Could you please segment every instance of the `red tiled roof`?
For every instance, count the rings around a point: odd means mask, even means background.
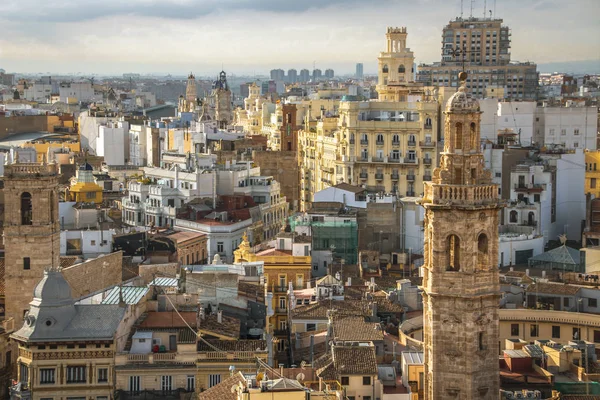
[[[140,324],[140,328],[184,328],[188,325],[193,328],[196,327],[196,312],[182,312],[178,313],[174,311],[164,311],[162,312],[149,312],[145,320]]]

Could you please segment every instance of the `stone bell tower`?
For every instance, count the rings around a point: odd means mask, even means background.
[[[480,111],[478,102],[466,92],[465,82],[467,73],[459,74],[461,85],[459,89],[447,102],[445,114],[445,144],[440,167],[435,169],[432,182],[425,182],[423,205],[425,209],[425,232],[423,296],[424,316],[425,400],[452,399],[494,400],[499,398],[499,329],[498,310],[499,306],[498,235],[499,211],[502,205],[498,197],[498,186],[491,183],[491,173],[484,169],[484,160],[480,148]]]
[[[44,275],[44,270],[49,267],[56,268],[60,265],[60,229],[58,219],[58,172],[55,164],[17,163],[4,166],[4,176],[5,217],[4,224],[5,266],[5,289],[6,317],[15,319],[15,328],[22,325],[24,312],[29,309],[29,303],[32,299],[34,288]]]

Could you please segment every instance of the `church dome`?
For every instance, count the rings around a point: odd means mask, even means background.
[[[456,93],[451,96],[448,101],[446,107],[446,112],[476,112],[480,110],[480,106],[477,100],[472,97],[470,93],[467,93],[464,81]]]
[[[34,301],[38,302],[40,306],[59,306],[71,304],[73,300],[70,286],[63,276],[61,272],[55,271],[45,271],[43,279],[38,283],[34,290]]]

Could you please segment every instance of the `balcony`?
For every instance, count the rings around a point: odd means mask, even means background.
[[[529,220],[525,220],[521,222],[523,223],[519,225],[524,226],[529,226],[536,227],[538,223],[538,222],[534,220],[530,221]]]
[[[387,160],[391,163],[400,163],[400,158],[395,158],[391,157]]]
[[[368,145],[368,140],[364,140],[364,139],[360,141],[360,144],[363,145]]]
[[[392,141],[392,146],[400,146],[400,141]]]
[[[423,158],[423,164],[426,165],[431,165],[432,163],[432,159],[430,158],[427,157]]]
[[[173,390],[166,391],[160,390],[146,390],[146,389],[135,392],[120,389],[115,391],[115,399],[124,400],[144,400],[151,399],[174,400],[190,399],[195,398],[195,391],[189,391],[181,388]]]
[[[397,180],[395,181],[399,180],[399,174],[397,173],[392,173],[391,175],[391,179],[393,180]]]
[[[377,146],[382,146],[384,145],[384,141],[381,141],[377,140],[376,143]]]
[[[374,162],[384,162],[384,158],[382,157],[372,157],[371,161]]]
[[[349,144],[354,145],[355,143],[355,139],[350,139],[349,142]]]
[[[383,173],[376,173],[375,175],[375,179],[378,180],[383,180]]]
[[[423,181],[431,181],[432,178],[431,175],[424,175],[423,177]]]
[[[415,164],[417,163],[417,159],[416,158],[412,158],[412,159],[408,157],[405,157],[404,159],[404,163],[407,164]]]
[[[416,145],[416,141],[413,141],[409,140],[408,142],[408,146],[411,147],[417,146]]]
[[[406,193],[406,197],[413,197],[415,196],[415,192],[413,191],[407,191]]]
[[[122,202],[123,207],[135,210],[139,210],[140,208],[140,203],[136,203],[129,200],[124,199]]]
[[[515,184],[513,189],[517,192],[541,192],[546,189],[545,188],[545,184]]]
[[[424,128],[428,130],[432,129],[432,125],[430,124],[426,124],[425,123]]]
[[[360,173],[359,175],[360,179],[366,179],[368,178],[368,174],[366,173]]]
[[[408,174],[407,176],[407,180],[410,181],[414,181],[415,179],[415,175],[413,174]]]
[[[419,146],[423,148],[433,148],[436,146],[436,142],[432,141],[430,141],[424,140],[426,141],[421,141],[419,142]]]

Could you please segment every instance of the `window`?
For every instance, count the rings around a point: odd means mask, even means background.
[[[308,244],[307,246],[306,244],[304,247],[304,255],[305,257],[310,255],[309,248]]]
[[[307,332],[316,331],[316,324],[312,323],[307,323],[306,326],[306,330]]]
[[[538,194],[534,194],[534,202],[539,203],[541,199],[541,196]]]
[[[224,243],[222,242],[217,242],[217,253],[223,253],[224,251]]]
[[[161,390],[164,391],[172,391],[172,376],[161,376]]]
[[[555,132],[555,129],[551,128],[550,130],[549,128],[549,135],[554,136]]]
[[[32,225],[32,198],[30,193],[26,192],[21,194],[21,225]]]
[[[369,376],[363,376],[363,385],[371,385],[371,377]]]
[[[574,135],[579,135],[579,130],[580,129],[576,128],[574,130]]]
[[[281,289],[282,290],[286,290],[286,286],[287,284],[286,279],[286,275],[280,275],[278,276],[279,282],[279,286]]]
[[[572,331],[573,333],[573,337],[572,335],[573,340],[579,340],[581,336],[580,328],[576,327],[573,327]]]
[[[188,375],[187,378],[186,390],[190,392],[195,391],[195,376],[191,375]]]
[[[512,210],[510,213],[510,223],[517,223],[518,215],[517,211],[516,210]]]
[[[382,72],[384,73],[388,73],[388,68],[387,64],[384,64],[382,68]]]
[[[495,175],[496,178],[500,178],[502,176],[501,172],[496,172]]]
[[[552,326],[552,338],[560,338],[560,326]]]
[[[596,308],[598,307],[597,303],[597,299],[595,298],[588,298],[588,307]]]
[[[135,394],[139,393],[141,389],[140,380],[140,376],[130,376],[129,379],[129,391],[131,394]]]
[[[30,257],[24,257],[23,260],[23,269],[26,270],[30,270]]]
[[[221,375],[219,374],[210,374],[209,377],[209,388],[214,386],[220,383],[221,381]]]
[[[341,379],[341,384],[345,386],[348,386],[349,384],[349,377],[347,376],[342,376]]]
[[[55,369],[42,368],[39,372],[40,376],[40,384],[54,384],[55,382]]]
[[[303,283],[304,275],[302,274],[297,274],[296,277],[296,288],[299,289],[303,289],[304,284]]]
[[[519,336],[519,324],[511,324],[511,336]]]
[[[283,310],[286,309],[286,297],[279,297],[279,308]]]
[[[103,383],[108,382],[108,368],[99,368],[98,371],[98,383]]]
[[[538,337],[539,333],[539,325],[537,324],[531,324],[530,327],[530,336],[533,337]]]
[[[398,69],[398,72],[401,73],[405,73],[405,67],[404,65],[400,65]]]
[[[86,367],[84,366],[68,366],[67,369],[67,375],[66,382],[69,383],[86,383]]]
[[[462,149],[462,122],[461,124],[460,122],[456,124],[455,129],[455,149]]]
[[[596,178],[591,178],[590,183],[590,188],[596,188]]]
[[[570,299],[568,297],[564,297],[566,298],[563,298],[563,305],[566,309],[567,308],[570,306]]]
[[[484,332],[479,332],[478,337],[478,347],[480,351],[486,350],[485,349],[485,343]]]
[[[562,136],[566,135],[566,129],[561,129],[561,136]]]
[[[449,235],[447,239],[447,262],[446,271],[458,271],[460,268],[460,240],[458,236],[454,235]]]

